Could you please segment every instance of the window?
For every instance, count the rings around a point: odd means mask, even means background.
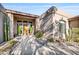
[[[66,25],[65,21],[61,20],[60,22],[59,20],[59,32],[63,34],[67,33],[66,32]]]

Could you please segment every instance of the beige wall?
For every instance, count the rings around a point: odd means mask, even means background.
[[[9,13],[7,13],[10,20],[10,38],[13,38],[14,32],[13,34],[14,22],[14,18],[13,14]]]
[[[17,34],[17,23],[16,25],[17,21],[18,20],[14,20],[14,26],[13,30],[14,28],[13,33],[16,34]],[[15,19],[15,18],[14,17],[14,19]]]
[[[58,21],[63,19],[66,23],[66,30],[70,29],[69,28],[68,17],[63,16],[58,14],[55,14],[54,18],[55,17],[54,19]]]
[[[79,28],[79,20],[71,20],[73,21],[69,21],[70,28]]]
[[[61,20],[65,21],[66,25],[66,34],[68,35],[69,26],[68,21],[68,17],[66,17],[60,14],[55,14],[53,18],[53,23],[60,22],[60,20]],[[64,40],[65,38],[65,32],[62,37]],[[53,30],[53,35],[55,33],[56,29],[54,29]],[[54,25],[55,27],[56,28],[56,24]],[[57,33],[60,34],[58,36],[61,34]]]
[[[40,30],[40,20],[39,19],[41,18],[36,18],[35,22],[36,28],[36,30]]]

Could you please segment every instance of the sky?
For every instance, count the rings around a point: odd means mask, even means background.
[[[37,15],[40,15],[50,8],[52,6],[54,6],[58,8],[59,9],[63,10],[63,11],[72,15],[79,15],[79,3],[2,3],[2,4],[4,7],[5,8],[18,11],[22,12],[29,13]]]

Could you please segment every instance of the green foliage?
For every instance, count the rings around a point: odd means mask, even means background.
[[[37,38],[41,38],[42,37],[44,33],[41,31],[36,31],[35,34],[36,39]]]
[[[18,42],[14,40],[10,40],[9,42],[8,40],[8,44],[11,44],[12,46]]]
[[[79,38],[75,38],[74,40],[73,38],[73,41],[79,43]]]
[[[79,28],[74,28],[71,30],[72,32],[73,37],[77,38],[78,36],[79,38]]]
[[[69,41],[73,41],[79,43],[79,28],[73,28],[69,30],[69,36],[67,36],[67,40]]]
[[[66,35],[67,42],[68,40],[70,42],[72,38],[72,33],[70,28],[68,31],[69,35]]]
[[[7,50],[12,48],[14,45],[15,44],[18,42],[14,40],[11,40],[9,41],[5,44],[2,46],[0,46],[0,52],[2,52],[7,51]],[[5,45],[6,45],[6,46],[5,47]]]
[[[47,42],[54,42],[54,40],[55,39],[51,38],[46,39],[49,41]]]

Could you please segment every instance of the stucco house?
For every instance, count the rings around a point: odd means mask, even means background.
[[[79,17],[76,17],[77,20],[76,22],[75,17],[72,16],[74,15],[71,15],[62,11],[62,10],[56,8],[56,7],[53,6],[50,8],[40,16],[32,14],[26,13],[21,12],[7,9],[3,9],[5,10],[5,14],[4,11],[1,11],[2,8],[0,8],[0,43],[4,41],[9,40],[9,38],[13,38],[17,35],[23,35],[24,33],[24,27],[27,26],[29,27],[31,24],[33,27],[33,33],[37,30],[42,30],[44,33],[44,37],[48,38],[51,37],[55,38],[56,39],[61,39],[59,38],[65,39],[68,34],[69,27],[74,27],[72,26],[76,27],[75,26],[79,27],[79,23],[77,21],[79,21],[77,18]],[[22,28],[20,29],[22,31],[19,31],[19,29],[17,28]],[[75,19],[75,25],[74,25],[73,21],[74,22]],[[71,20],[72,19],[74,20]]]
[[[62,11],[63,10],[57,9],[57,8],[53,6],[53,7],[50,8],[37,19],[37,21],[38,21],[40,25],[36,26],[39,27],[38,30],[42,30],[44,32],[44,36],[47,38],[52,37],[56,39],[61,39],[59,38],[64,39],[66,38],[66,35],[68,35],[69,26],[69,22],[68,19],[74,16],[72,15],[71,15]]]
[[[26,13],[21,12],[7,9],[3,8],[3,7],[0,3],[1,8],[0,6],[0,43],[4,41],[6,41],[10,40],[10,39],[15,37],[17,35],[18,36],[19,35],[23,35],[24,31],[24,28],[27,24],[28,28],[31,24],[33,27],[33,32],[35,32],[36,28],[36,18],[40,17],[37,15]],[[19,30],[19,28],[20,28],[20,29]],[[22,31],[19,31],[20,30]]]
[[[69,27],[72,28],[79,28],[79,14],[78,16],[74,16],[74,17],[68,19],[69,23]]]
[[[6,9],[6,13],[8,16],[10,20],[10,37],[13,38],[15,37],[13,36],[19,35],[23,35],[24,31],[24,27],[27,26],[28,26],[32,25],[33,27],[33,32],[35,32],[36,28],[36,18],[40,17],[37,15],[26,13],[21,12],[12,10]],[[19,32],[18,28],[21,27],[21,31],[19,33],[18,30]]]

